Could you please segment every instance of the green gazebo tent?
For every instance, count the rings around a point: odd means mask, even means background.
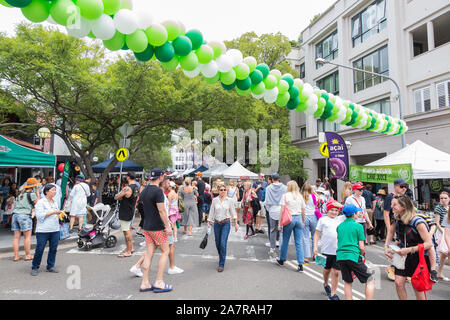
[[[56,165],[56,156],[54,155],[48,154],[27,148],[19,145],[0,135],[0,167],[19,167],[42,168],[54,168]]]

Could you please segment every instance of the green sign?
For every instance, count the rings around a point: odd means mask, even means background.
[[[386,183],[384,184],[394,183],[395,179],[402,178],[410,185],[414,184],[412,168],[411,164],[403,164],[401,165],[377,166],[364,166],[350,165],[350,172],[349,179],[352,181],[357,181],[379,183]]]
[[[61,189],[62,194],[60,207],[61,209],[65,208],[63,206],[65,199],[67,184],[69,179],[70,171],[70,163],[68,162],[66,162],[64,168],[62,176]]]

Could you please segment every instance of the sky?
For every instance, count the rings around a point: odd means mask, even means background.
[[[206,41],[220,41],[231,40],[239,37],[246,32],[253,31],[259,35],[267,33],[275,33],[280,32],[291,40],[297,40],[302,30],[306,28],[315,15],[323,12],[331,6],[336,0],[224,0],[195,0],[191,1],[171,0],[134,0],[134,10],[148,10],[153,15],[153,22],[160,23],[169,19],[177,19],[184,23],[187,30],[196,29],[201,31]],[[15,25],[25,20],[19,8],[6,8],[0,4],[0,32],[5,32],[11,37],[14,33]]]

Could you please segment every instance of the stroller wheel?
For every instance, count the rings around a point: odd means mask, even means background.
[[[117,242],[117,238],[116,237],[112,235],[113,236],[109,236],[106,241],[105,244],[106,247],[109,248],[115,247]]]
[[[92,243],[91,242],[87,242],[85,245],[86,252],[87,251],[88,251],[92,249]]]
[[[80,249],[84,247],[84,240],[83,242],[80,238],[77,242],[78,248]]]

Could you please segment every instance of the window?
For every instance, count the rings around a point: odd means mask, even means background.
[[[391,115],[391,110],[390,101],[387,97],[386,99],[381,100],[365,105],[366,108],[373,110],[378,113],[389,115]]]
[[[321,119],[318,119],[317,122],[317,132],[318,134],[321,132],[336,132],[340,130],[340,124]]]
[[[389,76],[388,49],[389,47],[385,46],[381,48],[365,57],[354,62],[353,65],[356,68],[361,69],[366,71],[378,73],[384,75]],[[368,88],[378,84],[387,80],[386,78],[358,71],[354,71],[354,93]]]
[[[336,72],[328,76],[317,81],[316,85],[321,89],[326,91],[335,95],[339,95],[339,72]]]
[[[333,33],[316,45],[316,59],[318,58],[322,58],[328,61],[331,61],[338,57],[338,41],[337,30],[333,32]],[[321,66],[321,64],[316,64],[316,69],[319,69]]]
[[[431,101],[430,86],[423,88],[414,91],[414,97],[416,109],[416,112],[422,112],[429,111],[431,108]]]
[[[305,63],[304,63],[300,65],[300,79],[304,79],[305,77]]]
[[[450,32],[449,34],[450,26],[450,11],[448,11],[434,20],[433,21],[434,37],[435,43],[434,45],[436,48],[449,42],[450,42]]]
[[[441,83],[436,84],[438,107],[442,108],[450,106],[450,79],[446,81]]]
[[[386,10],[386,0],[377,0],[370,5],[361,12],[352,18],[352,34],[353,48],[365,41],[373,35],[378,33],[383,30],[387,27]]]
[[[307,137],[306,127],[301,127],[300,130],[300,138],[301,140],[305,140]]]
[[[429,50],[428,41],[427,30],[427,26],[426,24],[422,26],[413,31],[412,32],[413,39],[414,57],[418,55],[422,54],[428,51]]]

